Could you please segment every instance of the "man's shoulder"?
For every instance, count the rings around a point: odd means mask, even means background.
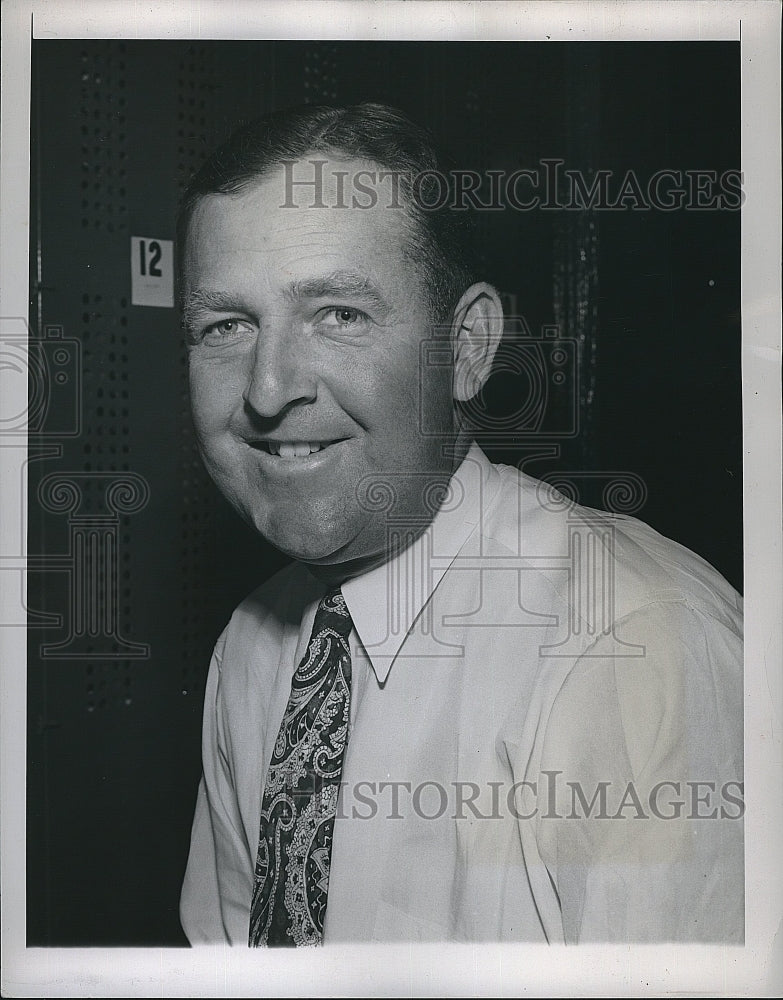
[[[575,580],[596,580],[611,588],[615,621],[649,605],[665,602],[682,602],[736,631],[741,628],[742,598],[713,566],[685,546],[665,536],[639,518],[616,511],[593,509],[578,503],[553,484],[528,475],[511,466],[495,464],[500,483],[496,498],[482,519],[484,535],[518,557],[521,565],[544,575],[553,588],[567,598]]]

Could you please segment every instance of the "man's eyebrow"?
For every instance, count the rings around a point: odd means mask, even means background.
[[[182,304],[182,320],[184,328],[189,329],[201,313],[208,312],[227,312],[236,311],[239,306],[236,297],[220,290],[204,289],[197,288],[188,293]]]
[[[389,306],[378,287],[365,275],[351,270],[339,270],[324,275],[311,278],[294,280],[286,290],[286,296],[293,300],[309,298],[340,299],[338,298],[354,299],[359,298],[380,310],[388,310]]]
[[[360,299],[382,311],[388,311],[389,306],[378,288],[366,275],[350,270],[339,270],[321,276],[294,280],[285,290],[286,296],[291,302],[308,298],[341,299]],[[204,312],[224,312],[247,311],[235,295],[218,289],[196,288],[188,293],[182,304],[182,323],[186,330],[192,328]]]

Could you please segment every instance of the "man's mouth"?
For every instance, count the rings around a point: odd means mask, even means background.
[[[256,442],[255,446],[268,453],[286,459],[303,458],[337,443],[339,439],[320,441],[287,441],[266,439]]]

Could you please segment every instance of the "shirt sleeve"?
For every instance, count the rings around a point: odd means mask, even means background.
[[[203,774],[199,785],[192,829],[189,856],[180,899],[180,920],[184,931],[191,944],[226,941],[220,910],[214,839]]]
[[[199,786],[192,829],[189,855],[180,898],[180,919],[184,932],[191,944],[227,942],[228,938],[222,913],[218,856],[216,844],[222,829],[233,826],[227,805],[231,801],[230,782],[219,745],[219,692],[223,653],[226,631],[217,642],[211,661],[206,685],[202,737],[202,755],[203,771]]]
[[[537,794],[536,840],[559,902],[565,942],[742,942],[744,923],[742,764],[742,638],[736,628],[681,601],[651,604],[617,623],[614,637],[602,636],[575,664],[553,702],[546,729]],[[638,645],[637,656],[625,656],[616,639]]]

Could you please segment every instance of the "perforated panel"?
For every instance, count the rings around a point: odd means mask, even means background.
[[[332,43],[324,42],[322,43],[312,43],[306,50],[303,69],[304,76],[302,85],[304,93],[303,98],[304,103],[314,104],[336,102],[338,94],[338,61],[337,46]]]
[[[126,75],[125,44],[84,47],[80,53],[80,108],[82,214],[81,225],[83,229],[104,229],[108,232],[127,231],[128,219],[127,189]]]
[[[80,56],[79,131],[81,138],[81,227],[86,238],[95,239],[95,233],[128,235],[126,98],[127,82],[124,44],[83,47]],[[83,364],[82,433],[79,440],[83,459],[80,465],[83,472],[129,471],[128,298],[93,289],[100,285],[100,277],[87,273],[88,287],[81,294],[81,335]],[[128,660],[88,663],[85,668],[86,711],[129,707],[132,703],[132,668]],[[120,563],[116,582],[106,579],[107,567],[104,559],[95,560],[99,593],[118,585],[120,619],[129,624],[132,616],[129,563],[131,538],[127,522],[120,524]],[[83,494],[81,510],[85,516],[103,514],[103,481],[88,475],[79,479]],[[84,653],[95,653],[95,645],[87,641]]]
[[[214,499],[199,456],[190,418],[186,349],[182,346],[178,371],[179,425],[180,429],[179,469],[182,491],[181,526],[179,543],[179,562],[182,569],[179,624],[181,629],[182,643],[179,675],[182,695],[201,698],[204,679],[203,651],[213,636],[214,623],[203,612],[210,599],[212,575],[204,572],[205,559],[214,536]],[[215,120],[215,95],[218,89],[214,47],[192,44],[177,62],[177,183],[179,196],[210,150],[209,136]]]
[[[186,404],[185,360],[175,310],[134,306],[130,298],[130,236],[140,234],[173,239],[173,211],[178,195],[175,148],[176,62],[129,44],[106,41],[47,47],[46,85],[38,91],[40,186],[35,194],[40,231],[42,341],[52,323],[81,348],[78,432],[66,439],[57,435],[57,408],[49,413],[50,437],[59,453],[30,470],[30,552],[41,554],[48,571],[31,577],[30,608],[47,608],[61,622],[30,631],[31,784],[40,794],[31,801],[31,899],[46,899],[46,907],[30,906],[31,939],[63,943],[181,941],[176,909],[198,767],[198,717],[209,652],[221,624],[205,613],[206,593],[183,625],[178,609],[187,596],[182,580],[209,580],[205,567],[213,553],[183,541],[179,533],[183,497],[195,452],[178,448],[192,434]],[[76,921],[64,918],[88,883],[90,900]],[[134,873],[126,883],[115,861],[120,856]],[[201,646],[182,647],[182,636]]]
[[[214,46],[191,44],[178,60],[176,77],[177,95],[177,183],[181,194],[190,178],[203,162],[209,151],[207,136],[214,126],[215,114],[214,99],[218,86],[215,61],[216,54]]]

